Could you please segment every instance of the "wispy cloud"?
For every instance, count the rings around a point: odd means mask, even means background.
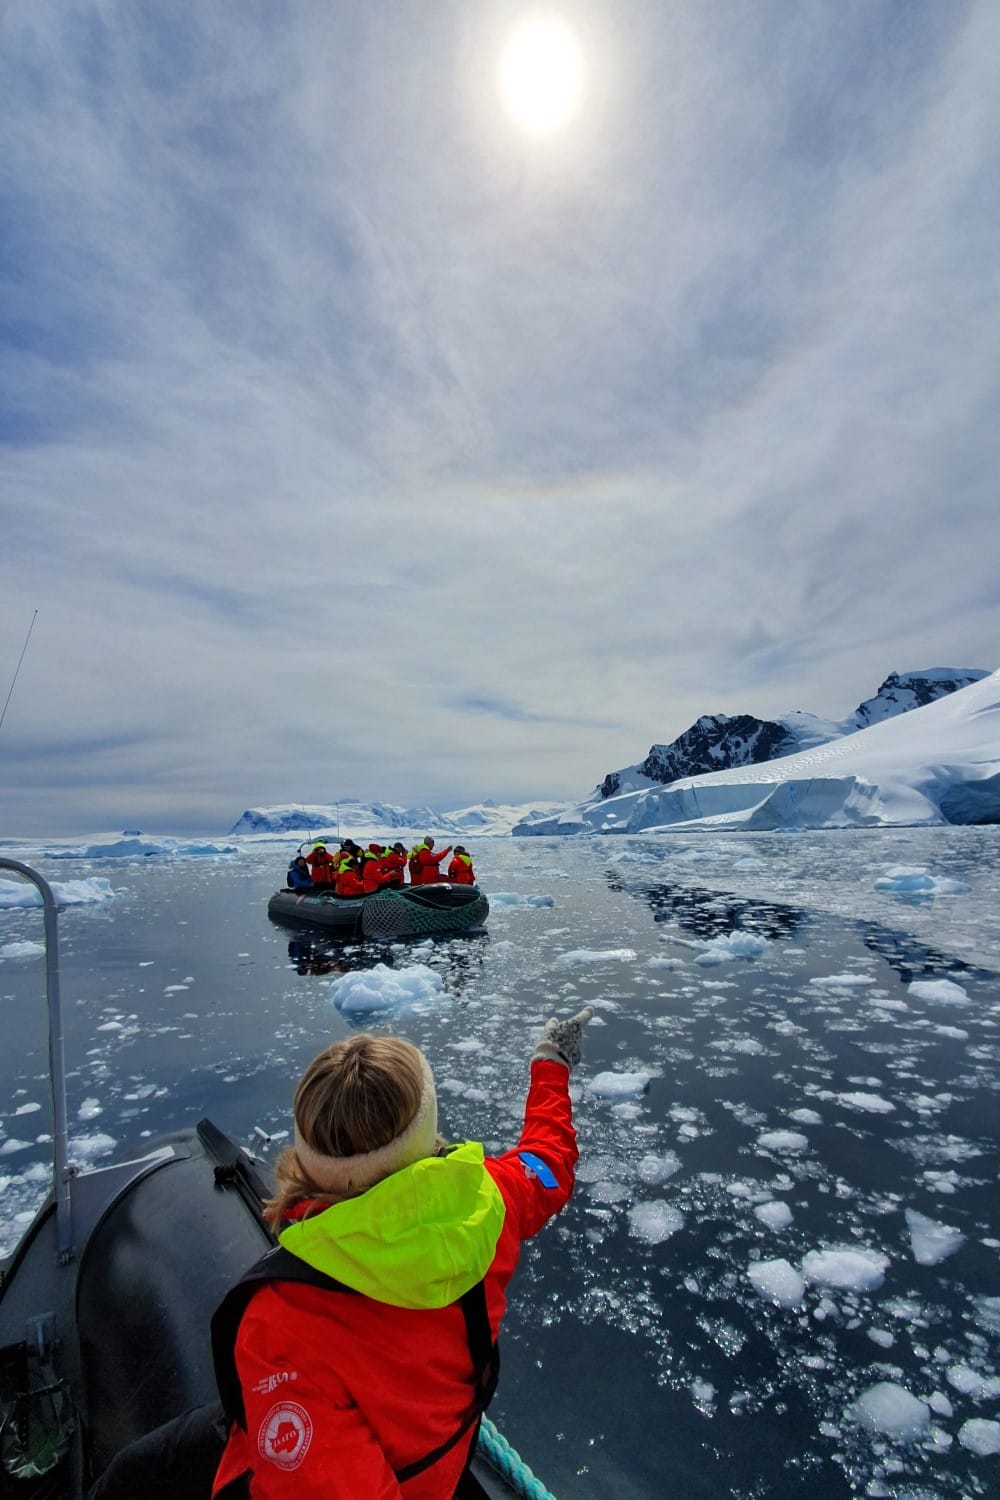
[[[145,804],[159,817],[219,827],[250,803],[357,793],[412,801],[574,795],[709,710],[846,712],[891,669],[943,664],[990,667],[1000,631],[996,320],[999,14],[993,4],[665,7],[580,0],[563,6],[589,57],[586,110],[560,140],[531,144],[503,119],[492,85],[500,40],[520,7],[511,0],[367,10],[335,5],[276,20],[266,7],[76,7],[16,0],[0,14],[0,109],[5,145],[0,253],[4,337],[0,350],[0,668],[12,669],[33,608],[40,618],[0,745],[18,777],[0,796],[0,829],[119,822]]]

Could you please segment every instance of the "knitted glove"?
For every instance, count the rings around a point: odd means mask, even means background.
[[[582,1029],[594,1016],[593,1007],[587,1006],[572,1017],[564,1020],[553,1017],[546,1022],[532,1056],[531,1061],[542,1059],[557,1061],[565,1064],[571,1072],[581,1059]]]

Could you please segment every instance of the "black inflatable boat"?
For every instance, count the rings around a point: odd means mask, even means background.
[[[209,1339],[210,1316],[225,1292],[273,1241],[261,1211],[272,1187],[267,1170],[206,1118],[128,1161],[75,1173],[68,1163],[55,900],[45,880],[26,865],[0,857],[0,868],[19,872],[41,891],[44,906],[55,1151],[55,1186],[0,1275],[0,1494],[30,1500],[80,1500],[120,1449],[186,1409],[217,1399]],[[529,1492],[488,1463],[489,1439],[474,1460],[474,1473],[488,1496],[500,1500]]]
[[[482,929],[489,912],[488,899],[479,887],[442,883],[386,889],[362,897],[340,897],[331,892],[279,890],[268,901],[268,917],[283,923],[316,925],[335,930],[344,937],[385,940],[454,934]]]

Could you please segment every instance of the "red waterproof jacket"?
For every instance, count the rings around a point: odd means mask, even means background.
[[[439,869],[440,862],[451,852],[451,845],[437,853],[423,845],[418,851],[416,857],[417,870],[414,879],[414,884],[429,884],[438,882],[442,878]]]
[[[404,882],[407,857],[404,853],[389,849],[383,854],[382,865],[386,884],[392,886],[401,886]]]
[[[353,865],[345,862],[337,871],[335,879],[335,890],[337,895],[344,896],[359,896],[365,894],[365,885]]]
[[[454,854],[448,868],[448,879],[453,883],[471,885],[475,884],[475,877],[471,857],[464,855]]]
[[[310,868],[314,884],[331,884],[334,878],[333,861],[328,851],[324,847],[311,850],[305,857]]]
[[[240,1324],[235,1353],[247,1415],[247,1429],[232,1428],[212,1493],[249,1470],[251,1500],[450,1500],[467,1458],[472,1432],[434,1465],[399,1485],[395,1474],[453,1436],[469,1403],[472,1362],[463,1315],[455,1298],[483,1278],[491,1330],[496,1337],[522,1240],[532,1237],[569,1200],[577,1154],[565,1065],[541,1059],[534,1063],[518,1148],[486,1161],[474,1142],[404,1169],[361,1195],[285,1227],[280,1242],[300,1258],[366,1294],[357,1296],[290,1282],[270,1283],[255,1293]],[[429,1264],[448,1271],[427,1273]]]
[[[369,849],[362,854],[362,869],[363,889],[365,893],[370,894],[380,889],[383,883],[382,860],[381,854]]]

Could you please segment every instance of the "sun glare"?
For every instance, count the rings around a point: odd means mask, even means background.
[[[569,122],[578,107],[582,91],[584,73],[582,53],[575,33],[565,22],[555,17],[538,16],[524,21],[512,33],[504,50],[500,73],[501,92],[507,108],[514,121],[526,130],[540,134],[555,131]]]

